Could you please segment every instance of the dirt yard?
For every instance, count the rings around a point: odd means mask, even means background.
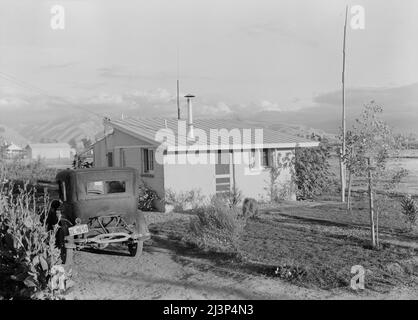
[[[145,243],[143,256],[138,261],[115,248],[112,252],[100,253],[76,252],[75,257],[75,264],[73,271],[74,287],[69,290],[66,299],[418,299],[418,288],[411,286],[398,286],[385,293],[367,290],[360,292],[355,292],[345,288],[331,289],[327,290],[315,288],[301,287],[280,279],[265,276],[243,270],[239,267],[234,267],[236,262],[221,256],[203,254],[200,250],[188,248],[176,239],[176,231],[156,232],[161,226],[169,225],[184,232],[184,228],[190,216],[185,214],[172,214],[149,213],[146,217],[154,234],[151,240]]]

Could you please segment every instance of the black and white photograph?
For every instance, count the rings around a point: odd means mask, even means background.
[[[418,0],[405,0],[0,0],[0,301],[0,305],[7,300],[161,300],[153,310],[155,318],[176,317],[180,319],[212,317],[252,318],[263,309],[256,301],[289,300],[418,300]]]

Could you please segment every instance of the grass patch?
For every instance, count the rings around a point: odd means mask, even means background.
[[[351,266],[360,265],[366,269],[365,285],[367,289],[384,292],[398,285],[417,285],[418,267],[416,263],[416,250],[383,243],[380,250],[369,249],[368,216],[364,204],[356,202],[352,213],[347,213],[342,205],[333,202],[315,203],[287,203],[263,212],[258,218],[248,219],[236,242],[236,249],[229,246],[201,246],[207,253],[207,259],[211,258],[211,250],[221,247],[225,251],[239,253],[240,258],[237,263],[226,265],[231,269],[273,277],[277,277],[302,286],[326,289],[349,288],[351,277]],[[171,221],[151,226],[151,231],[166,233],[186,243],[190,243],[192,232],[187,221]],[[403,237],[401,223],[394,213],[381,218],[382,232],[404,240],[415,241],[413,236]],[[206,229],[202,234],[209,234]]]

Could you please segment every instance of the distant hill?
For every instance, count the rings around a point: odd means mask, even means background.
[[[393,128],[395,132],[404,133],[413,133],[418,134],[418,83],[413,84],[399,87],[387,88],[354,88],[346,90],[346,107],[347,127],[350,127],[356,118],[360,117],[364,104],[373,101],[384,109],[382,117]],[[314,100],[315,105],[311,107],[303,108],[293,111],[262,111],[252,115],[250,120],[254,120],[272,123],[284,123],[287,125],[296,126],[300,125],[313,128],[317,128],[334,134],[338,133],[341,127],[341,91],[337,90],[317,96]]]
[[[16,130],[7,126],[3,124],[0,124],[0,137],[1,137],[6,141],[10,143],[12,142],[19,146],[24,147],[29,143],[29,140]]]
[[[41,140],[54,140],[60,142],[69,142],[72,140],[79,141],[83,138],[90,138],[92,141],[97,133],[102,130],[102,120],[98,118],[96,119],[91,117],[84,119],[79,116],[77,116],[70,118],[59,118],[55,120],[42,123],[22,124],[16,129],[31,142],[41,142]]]
[[[333,142],[336,138],[335,134],[327,132],[321,129],[317,129],[302,125],[295,124],[291,124],[275,121],[267,120],[259,119],[261,120],[253,119],[246,119],[241,121],[246,123],[250,126],[257,126],[287,134],[301,137],[306,138],[310,138],[313,134],[329,140]]]

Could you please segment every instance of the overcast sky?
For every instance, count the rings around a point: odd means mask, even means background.
[[[141,103],[164,100],[172,103],[175,94],[178,60],[182,93],[194,93],[204,107],[227,112],[231,104],[250,105],[261,110],[290,109],[312,106],[316,97],[339,89],[341,84],[341,51],[345,4],[362,5],[365,9],[365,30],[348,30],[347,47],[347,86],[352,88],[375,87],[399,87],[418,82],[418,0],[369,0],[365,1],[321,0],[310,1],[287,0],[146,0],[74,0],[60,1],[0,0],[0,71],[40,88],[53,95],[97,105],[104,103],[116,105],[134,103],[129,97],[141,97]],[[28,102],[28,96],[37,93],[25,90],[13,83],[0,78],[0,108],[14,107]],[[53,30],[50,26],[51,8],[56,3],[65,8],[65,30]]]

